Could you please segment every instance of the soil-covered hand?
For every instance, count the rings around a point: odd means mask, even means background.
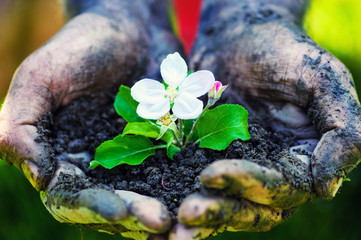
[[[308,190],[279,171],[266,168],[254,163],[254,159],[232,159],[216,162],[204,170],[200,177],[202,183],[209,189],[218,190],[218,194],[198,195],[191,196],[182,203],[178,216],[179,223],[171,235],[171,239],[200,238],[225,230],[232,231],[262,231],[267,230],[285,220],[295,207],[308,201],[314,197],[329,199],[333,198],[346,176],[357,164],[361,157],[361,110],[351,75],[343,64],[309,38],[301,29],[301,18],[309,1],[275,0],[270,1],[232,0],[221,1],[213,0],[205,0],[201,23],[197,41],[192,51],[191,64],[195,70],[206,69],[212,70],[217,79],[230,85],[232,91],[249,110],[263,116],[264,122],[277,131],[288,131],[298,139],[297,144],[289,150],[303,161],[306,168],[305,177],[312,176],[313,189]],[[242,198],[237,201],[234,196]]]
[[[121,83],[133,79],[138,79],[146,73],[150,75],[157,71],[160,61],[165,55],[178,49],[178,43],[170,32],[166,22],[167,14],[165,1],[146,1],[140,0],[130,1],[108,0],[106,1],[66,1],[69,16],[73,17],[57,34],[38,50],[29,56],[20,66],[16,72],[0,114],[0,157],[19,168],[35,188],[40,191],[43,203],[54,217],[62,222],[86,224],[96,229],[109,232],[124,232],[128,236],[132,236],[133,232],[145,236],[149,233],[164,232],[170,228],[170,219],[168,211],[159,201],[129,192],[101,189],[87,181],[84,173],[74,165],[63,162],[58,162],[53,159],[51,144],[42,139],[37,130],[38,120],[45,114],[68,104],[77,98],[113,88],[118,88]],[[61,187],[67,184],[75,187],[70,189],[81,189],[81,191],[65,190]]]

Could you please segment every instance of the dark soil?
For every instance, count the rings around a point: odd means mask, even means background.
[[[177,209],[185,197],[192,193],[202,191],[202,186],[197,177],[205,167],[217,159],[234,158],[251,160],[261,165],[281,171],[287,181],[291,183],[293,187],[311,191],[311,178],[309,169],[303,162],[289,154],[289,148],[296,140],[286,132],[274,132],[259,124],[266,122],[253,116],[249,118],[249,129],[251,136],[250,141],[234,141],[225,151],[215,151],[207,149],[201,149],[194,145],[189,145],[180,152],[176,154],[173,161],[167,158],[164,150],[157,151],[156,155],[148,158],[139,166],[122,165],[109,170],[99,167],[93,170],[88,168],[90,162],[93,158],[96,149],[103,141],[111,139],[122,132],[126,122],[118,116],[113,107],[114,94],[98,94],[89,97],[81,98],[54,114],[48,114],[41,122],[38,127],[39,131],[48,135],[48,140],[53,148],[56,160],[67,161],[74,164],[83,170],[88,179],[74,181],[73,176],[63,176],[57,187],[73,192],[91,187],[134,191],[141,194],[157,198],[167,206],[173,217],[176,217]],[[232,99],[224,99],[223,102],[232,102]],[[44,129],[44,122],[48,125]]]

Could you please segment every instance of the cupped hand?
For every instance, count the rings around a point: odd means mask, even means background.
[[[191,64],[195,70],[206,69],[213,71],[217,79],[230,85],[232,92],[250,112],[263,116],[264,122],[277,131],[289,131],[297,138],[297,145],[290,148],[290,152],[303,161],[306,168],[305,178],[311,174],[314,188],[309,191],[297,187],[279,171],[260,166],[248,159],[228,159],[216,162],[205,169],[200,176],[201,181],[207,188],[219,190],[222,194],[218,196],[204,194],[191,196],[182,203],[178,216],[179,223],[170,235],[172,239],[192,238],[199,239],[225,231],[265,231],[287,219],[294,208],[316,197],[330,199],[334,197],[346,176],[358,163],[361,156],[361,110],[351,75],[344,65],[332,55],[320,47],[303,32],[300,26],[300,20],[308,1],[291,1],[285,0],[263,1],[244,1],[228,0],[223,2],[210,0],[205,2],[197,41],[192,51]],[[243,198],[237,201],[234,196]]]
[[[74,5],[68,0],[71,15],[76,15],[51,39],[22,63],[15,74],[0,114],[0,157],[19,168],[35,188],[41,192],[42,201],[51,214],[58,220],[62,222],[85,224],[101,231],[113,232],[124,232],[124,236],[145,237],[152,233],[166,232],[170,227],[170,217],[166,208],[157,200],[129,192],[121,191],[111,191],[87,184],[87,178],[81,170],[72,164],[53,160],[51,145],[43,141],[37,130],[37,121],[45,114],[68,104],[78,97],[115,88],[129,79],[138,79],[146,73],[151,75],[155,73],[161,60],[165,55],[178,50],[178,43],[170,32],[169,27],[162,19],[167,18],[164,2],[138,0],[129,2],[123,1],[109,0],[105,1],[92,1],[92,5]],[[60,186],[68,183],[73,184],[77,183],[81,186],[80,191],[66,190]],[[161,39],[164,44],[159,44]]]

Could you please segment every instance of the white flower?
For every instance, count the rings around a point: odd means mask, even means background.
[[[215,80],[213,75],[210,71],[204,70],[195,72],[187,76],[187,64],[177,51],[176,53],[170,54],[162,61],[160,68],[161,74],[163,79],[168,86],[167,88],[161,83],[155,80],[149,79],[143,79],[137,82],[131,89],[131,94],[134,99],[139,102],[137,110],[138,115],[147,119],[159,119],[169,112],[171,104],[174,103],[172,110],[174,115],[180,119],[195,119],[200,115],[203,109],[203,102],[198,99],[197,98],[205,94],[213,87]]]

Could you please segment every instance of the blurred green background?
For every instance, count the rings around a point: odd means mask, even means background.
[[[361,206],[359,206],[361,194],[361,166],[350,173],[351,182],[345,182],[339,194],[331,201],[318,200],[311,204],[301,206],[292,219],[285,223],[265,233],[227,233],[213,239],[356,239],[361,239]],[[42,0],[0,0],[0,99],[4,97],[9,81],[16,67],[29,53],[37,48],[61,27],[64,22],[56,1]],[[55,221],[42,205],[38,194],[16,168],[7,166],[4,161],[0,161],[0,240],[53,239],[81,239],[81,234],[77,227],[59,223]],[[359,96],[361,95],[361,0],[313,0],[304,22],[304,26],[309,35],[322,46],[338,57],[350,70],[354,77]],[[123,239],[119,236],[113,236],[83,229],[85,240],[99,239],[103,240]]]

